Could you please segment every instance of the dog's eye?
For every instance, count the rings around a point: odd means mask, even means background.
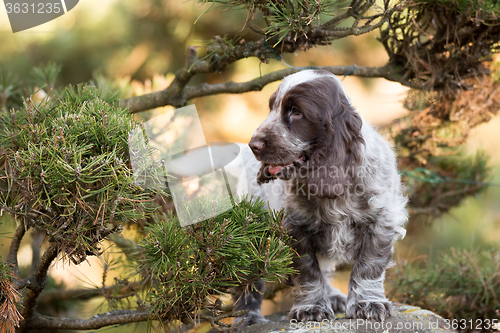
[[[290,114],[293,115],[298,116],[302,114],[302,113],[299,109],[294,106],[292,106],[290,110]]]

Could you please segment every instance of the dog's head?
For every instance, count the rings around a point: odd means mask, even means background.
[[[255,156],[262,164],[258,179],[259,184],[276,178],[289,179],[297,177],[305,179],[310,191],[321,198],[327,197],[332,198],[342,195],[347,187],[353,184],[361,161],[364,141],[361,135],[362,120],[351,104],[339,79],[334,75],[325,71],[305,70],[286,77],[269,100],[270,115],[255,132],[249,144]]]

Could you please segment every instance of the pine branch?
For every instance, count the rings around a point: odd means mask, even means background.
[[[154,217],[147,229],[148,235],[142,239],[141,246],[144,252],[143,258],[138,261],[139,270],[146,268],[151,272],[152,286],[149,303],[156,317],[169,321],[192,317],[202,311],[214,309],[220,310],[221,302],[211,298],[229,292],[238,285],[249,285],[260,278],[267,282],[274,282],[283,280],[290,274],[294,273],[290,266],[294,254],[290,247],[291,239],[281,224],[284,212],[270,212],[266,210],[262,201],[255,198],[251,200],[243,200],[229,210],[198,224],[181,229],[176,216],[166,215]],[[218,208],[230,205],[229,200],[212,200],[211,196],[191,202],[188,208],[190,212],[218,211]]]
[[[105,288],[81,288],[77,289],[61,290],[57,289],[42,293],[38,299],[38,303],[50,303],[68,300],[87,300],[91,299],[95,297],[113,297],[109,295],[110,293],[117,290],[119,295],[127,295],[136,289],[141,287],[141,283],[131,283],[126,286],[120,286],[116,284]]]
[[[224,83],[208,84],[204,83],[196,86],[185,86],[176,97],[171,98],[165,90],[127,99],[121,101],[121,104],[129,107],[131,112],[135,113],[157,107],[169,105],[177,106],[175,103],[182,102],[181,106],[187,104],[189,100],[199,97],[228,93],[233,94],[240,94],[245,92],[262,90],[267,84],[281,80],[286,76],[302,70],[302,68],[288,68],[267,74],[255,79],[245,82],[237,83],[232,81]],[[307,67],[321,70],[325,70],[337,75],[348,75],[371,78],[384,78],[391,81],[398,82],[404,85],[417,89],[421,89],[422,87],[404,79],[395,68],[388,66],[381,67],[347,66],[326,66],[324,67]]]
[[[12,266],[13,272],[16,277],[19,277],[19,272],[18,259],[17,257],[21,241],[25,234],[26,229],[22,221],[14,233],[7,258],[7,262]],[[17,278],[15,282],[18,287],[22,287],[23,281]]]
[[[50,266],[53,261],[57,256],[58,252],[58,244],[52,243],[43,255],[37,268],[26,282],[26,287],[28,290],[24,298],[23,307],[23,312],[22,314],[26,321],[20,326],[19,332],[25,332],[28,328],[25,322],[29,322],[33,315],[37,299],[45,286],[47,281],[47,273]]]
[[[101,289],[93,288],[81,288],[79,289],[61,290],[57,289],[46,293],[42,293],[38,299],[38,303],[50,303],[68,300],[86,300],[91,299],[95,297],[103,296]]]
[[[121,230],[123,224],[136,221],[145,217],[156,209],[152,203],[156,190],[144,190],[134,184],[134,177],[128,161],[129,154],[128,135],[137,125],[128,111],[115,106],[116,99],[114,95],[90,86],[80,85],[76,87],[69,87],[56,98],[35,105],[28,99],[23,107],[8,113],[0,111],[0,140],[5,158],[4,166],[1,171],[6,184],[2,186],[1,200],[2,209],[21,217],[24,223],[44,232],[73,263],[81,263],[87,256],[99,253],[101,241],[112,233]],[[15,263],[16,244],[13,245],[10,261]]]
[[[239,317],[244,315],[248,313],[248,310],[241,310],[234,312],[225,314],[215,317],[203,314],[200,314],[200,318],[207,320],[216,331],[223,332],[228,331],[226,330],[231,329],[231,325],[221,322],[220,320],[227,318],[235,317]],[[235,330],[245,321],[241,321],[232,329]]]
[[[323,29],[319,29],[315,30],[314,36],[317,37],[330,38],[334,37],[337,39],[347,37],[352,35],[357,36],[370,32],[379,28],[386,22],[386,18],[374,24],[366,24],[361,27],[357,27],[359,20],[356,20],[351,28],[343,28]]]
[[[31,320],[27,323],[27,327],[35,329],[60,329],[83,330],[92,330],[113,325],[120,325],[145,321],[152,319],[146,310],[114,310],[102,314],[94,315],[93,317],[86,319],[56,318],[38,314],[35,314]],[[198,315],[203,319],[206,320],[218,331],[224,331],[232,326],[219,321],[222,319],[241,316],[248,312],[247,309],[235,312],[225,314],[215,317],[203,314]]]
[[[32,241],[31,245],[32,251],[32,256],[31,271],[35,270],[39,263],[41,252],[41,246],[43,242],[44,238],[44,234],[41,230],[35,229],[32,232]]]
[[[269,46],[265,47],[268,43],[262,40],[235,45],[229,50],[218,44],[213,45],[207,49],[207,54],[212,54],[210,57],[206,56],[202,59],[198,59],[196,47],[190,46],[187,51],[186,58],[186,64],[175,73],[175,77],[171,84],[165,90],[141,96],[133,97],[119,101],[121,106],[129,108],[133,113],[154,108],[161,106],[172,105],[176,107],[180,107],[186,105],[187,101],[182,95],[183,89],[193,76],[197,74],[221,72],[227,66],[241,59],[251,57],[257,57],[265,60],[270,54],[274,54],[275,50]],[[216,41],[220,40],[220,37],[216,37]]]
[[[86,319],[57,318],[36,314],[33,317],[26,325],[27,328],[40,329],[61,329],[84,330],[98,329],[106,326],[146,321],[149,317],[148,312],[144,310],[114,310],[105,313],[96,315]]]
[[[333,40],[347,37],[352,35],[357,36],[378,29],[387,22],[393,13],[401,8],[397,5],[391,7],[389,1],[384,1],[384,9],[377,7],[374,0],[352,0],[350,5],[346,11],[323,24],[313,25],[314,18],[319,14],[320,10],[316,12],[296,31],[282,22],[275,22],[274,26],[268,26],[267,30],[247,22],[247,27],[261,35],[265,32],[264,38],[256,41],[246,41],[242,39],[238,43],[225,40],[217,36],[214,41],[207,49],[207,55],[201,59],[197,59],[197,52],[195,47],[189,47],[186,58],[186,65],[176,73],[175,78],[168,88],[162,91],[121,100],[120,104],[130,109],[134,113],[158,107],[170,105],[177,107],[185,106],[191,98],[226,93],[240,93],[260,90],[267,84],[281,79],[288,74],[298,71],[298,69],[288,69],[269,74],[257,79],[242,83],[230,82],[210,85],[186,86],[192,77],[200,73],[212,73],[221,72],[230,64],[244,58],[255,57],[266,63],[270,57],[276,58],[281,56],[285,53],[291,53],[301,50],[306,50],[314,46],[330,44]],[[338,75],[344,75],[348,74],[363,77],[379,77],[398,82],[409,87],[421,89],[418,85],[405,79],[396,69],[388,65],[378,68],[359,67],[351,74],[349,66],[326,67],[320,69],[326,69]],[[265,6],[260,8],[268,19],[275,16],[271,12],[285,8],[270,4],[271,8]],[[354,22],[348,27],[338,27],[348,18],[353,18]],[[377,9],[378,13],[366,16],[366,12]]]

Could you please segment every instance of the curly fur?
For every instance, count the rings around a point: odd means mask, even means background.
[[[290,233],[296,240],[295,249],[300,256],[295,259],[293,265],[300,273],[292,277],[294,302],[288,318],[300,321],[334,319],[334,311],[345,311],[348,317],[384,320],[392,314],[391,304],[384,295],[383,283],[386,269],[391,263],[394,241],[405,234],[403,226],[407,219],[406,205],[407,199],[402,193],[395,155],[388,143],[357,113],[337,77],[327,72],[308,70],[287,76],[270,99],[270,115],[255,132],[249,144],[257,161],[249,161],[246,173],[250,180],[250,191],[269,201],[271,208],[285,207],[288,213],[284,223]],[[328,275],[333,270],[333,263],[353,263],[347,297],[329,285]],[[243,296],[237,299],[238,309],[244,308]],[[260,167],[257,173],[254,168],[260,161]],[[246,160],[251,159],[251,155],[246,151]],[[257,304],[252,303],[253,314]]]

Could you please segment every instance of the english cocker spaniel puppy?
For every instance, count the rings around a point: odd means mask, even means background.
[[[270,208],[285,207],[287,214],[284,224],[296,241],[294,246],[298,256],[292,263],[299,274],[291,277],[294,304],[289,314],[289,320],[306,321],[320,321],[334,319],[336,311],[345,312],[347,317],[384,320],[391,315],[391,304],[384,295],[384,282],[385,270],[391,263],[394,241],[406,233],[402,227],[407,219],[406,202],[397,168],[395,154],[387,142],[358,114],[344,90],[341,81],[334,75],[325,71],[305,70],[286,77],[269,100],[270,114],[255,132],[249,144],[256,161],[248,151],[245,160],[248,178],[250,177],[250,191],[268,201]],[[242,292],[234,297],[236,310],[249,309],[244,326],[265,320],[260,313],[263,282],[259,282],[251,291]],[[328,279],[336,264],[353,263],[347,296],[331,286]],[[250,175],[257,165],[261,170]]]

